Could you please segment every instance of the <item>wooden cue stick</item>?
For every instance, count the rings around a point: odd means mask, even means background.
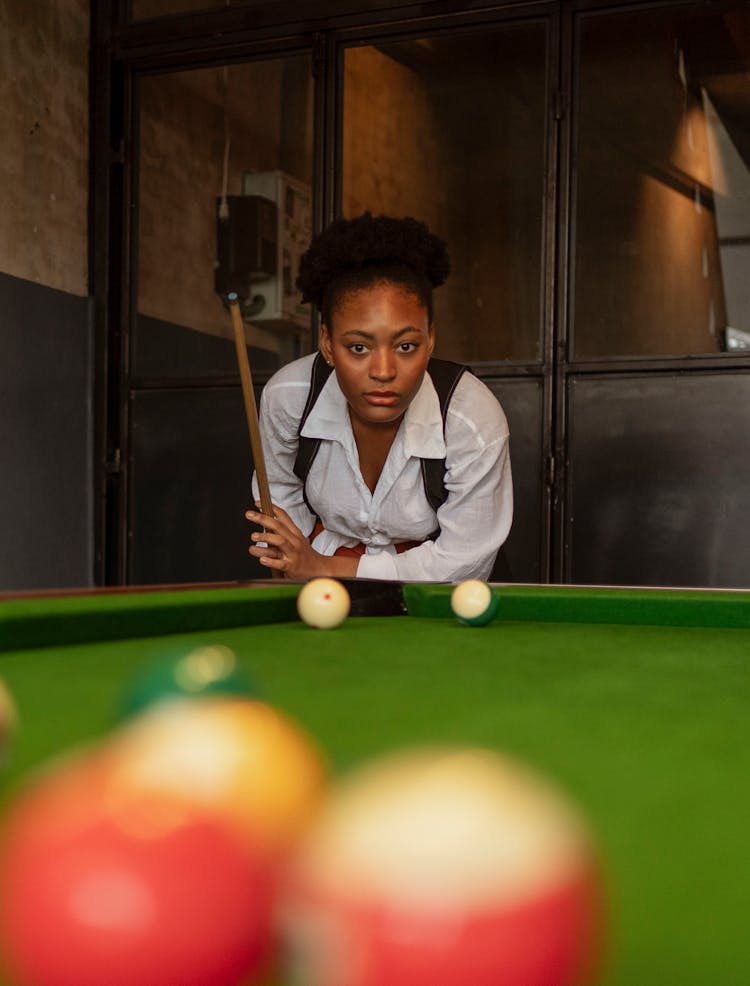
[[[228,300],[233,326],[236,351],[251,447],[258,483],[262,513],[270,517],[274,517],[272,502],[261,438],[251,372],[245,341],[244,328],[239,304],[236,293],[229,293]],[[281,577],[280,571],[272,569],[272,577]]]

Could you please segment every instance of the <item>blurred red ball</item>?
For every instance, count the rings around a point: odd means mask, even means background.
[[[518,763],[487,750],[467,749],[413,751],[374,762],[338,786],[305,838],[286,891],[283,912],[289,962],[299,986],[541,986],[581,986],[592,981],[601,951],[602,913],[598,867],[587,827],[574,805],[543,778]]]
[[[263,968],[270,947],[274,879],[263,859],[253,859],[218,822],[157,797],[109,803],[102,796],[100,765],[93,759],[48,775],[21,796],[10,814],[0,849],[0,928],[4,958],[10,972],[27,986],[236,986]]]

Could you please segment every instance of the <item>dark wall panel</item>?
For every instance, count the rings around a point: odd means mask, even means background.
[[[513,580],[517,582],[538,582],[541,577],[541,570],[542,446],[542,381],[534,378],[515,378],[491,381],[485,381],[498,398],[506,414],[510,430],[510,446],[514,493],[514,517],[512,529],[504,550]]]
[[[131,370],[135,378],[170,380],[185,378],[207,378],[236,375],[238,371],[234,339],[219,337],[190,329],[183,326],[138,314],[134,336]],[[248,347],[248,353],[254,376],[269,375],[279,368],[279,360],[277,354],[255,347]]]
[[[0,590],[13,590],[91,586],[93,575],[92,519],[91,342],[89,300],[0,273]]]
[[[136,392],[131,405],[132,441],[129,582],[137,584],[235,580],[263,577],[268,575],[248,554],[250,526],[243,516],[251,501],[252,460],[240,386],[192,388]]]
[[[573,378],[569,390],[571,431],[568,527],[570,550],[568,576],[571,582],[590,583],[735,587],[750,587],[750,525],[748,517],[750,474],[750,374],[722,372],[640,377],[634,376]]]

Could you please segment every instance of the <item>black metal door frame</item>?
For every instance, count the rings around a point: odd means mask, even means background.
[[[548,24],[548,95],[541,307],[543,344],[540,361],[477,364],[477,374],[488,378],[533,377],[542,379],[544,440],[540,474],[542,490],[540,569],[546,581],[559,582],[568,579],[567,555],[570,472],[567,460],[567,387],[572,373],[640,371],[649,372],[750,366],[750,360],[733,355],[698,358],[573,361],[571,357],[570,281],[572,268],[575,111],[577,31],[581,16],[607,12],[693,6],[724,8],[734,0],[498,0],[492,5],[440,0],[436,2],[372,0],[293,0],[241,3],[204,13],[128,22],[126,0],[104,0],[92,5],[91,114],[90,283],[95,305],[96,345],[96,582],[101,585],[127,582],[128,531],[129,369],[130,328],[135,311],[137,229],[137,79],[144,73],[167,72],[306,52],[312,55],[315,85],[314,174],[314,222],[317,230],[334,216],[341,200],[341,177],[343,53],[346,46],[542,18]]]

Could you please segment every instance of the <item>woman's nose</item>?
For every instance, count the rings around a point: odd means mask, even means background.
[[[375,350],[372,355],[370,366],[370,376],[379,381],[384,381],[393,379],[396,374],[395,360],[392,352],[388,349],[386,350]]]

